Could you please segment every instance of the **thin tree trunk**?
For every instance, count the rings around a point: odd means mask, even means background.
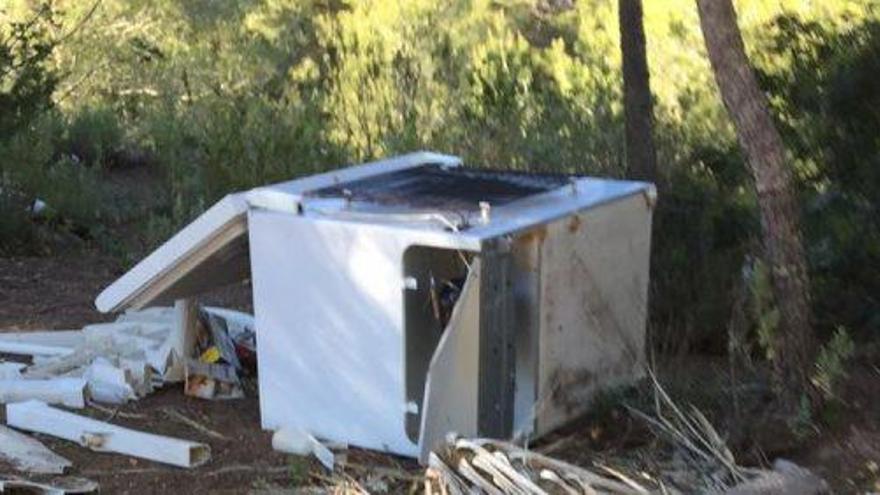
[[[816,348],[811,326],[808,277],[799,224],[799,211],[792,185],[791,173],[787,165],[783,143],[769,112],[767,99],[760,89],[747,59],[732,0],[697,0],[701,26],[708,54],[724,104],[733,121],[740,145],[743,149],[755,183],[763,233],[764,255],[770,268],[775,302],[780,314],[780,323],[773,340],[775,357],[774,366],[777,381],[789,399],[797,399],[804,393],[815,399],[809,380],[814,361]]]
[[[652,133],[652,113],[653,109],[646,52],[646,43],[643,23],[642,0],[619,0],[619,25],[623,66],[625,127],[625,153],[627,165],[627,177],[655,181],[657,172],[656,155]]]

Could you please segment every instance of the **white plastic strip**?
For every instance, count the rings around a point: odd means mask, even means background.
[[[93,450],[103,452],[113,452],[186,468],[202,465],[210,459],[210,447],[205,444],[136,431],[81,416],[54,408],[37,401],[6,405],[7,424],[19,429],[46,434],[78,443]]]
[[[0,459],[4,460],[20,471],[42,474],[62,474],[66,468],[72,465],[70,461],[54,453],[38,441],[26,435],[22,434],[4,426],[0,426]]]
[[[73,330],[57,331],[17,332],[0,332],[0,352],[9,354],[50,356],[67,355],[71,354],[78,345],[82,343],[83,339],[81,332]]]
[[[78,378],[52,378],[44,380],[28,380],[22,379],[0,380],[0,403],[10,403],[37,400],[52,404],[62,405],[73,408],[81,408],[85,407],[84,396],[85,380]]]

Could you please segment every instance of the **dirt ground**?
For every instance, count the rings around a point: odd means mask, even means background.
[[[69,442],[39,437],[52,449],[74,462],[69,474],[96,480],[104,493],[294,493],[293,486],[322,487],[329,483],[327,474],[316,462],[273,452],[269,434],[260,430],[258,401],[255,378],[245,379],[246,399],[215,403],[184,396],[180,386],[169,386],[144,399],[113,410],[88,408],[81,413],[141,430],[209,443],[213,456],[207,464],[189,471],[120,455],[95,453]],[[838,493],[863,493],[880,490],[880,372],[872,350],[864,350],[841,396],[841,405],[824,419],[822,433],[803,441],[779,434],[779,424],[764,419],[764,405],[773,398],[765,390],[742,396],[743,404],[732,407],[729,397],[711,397],[704,402],[722,431],[733,431],[728,440],[737,456],[753,466],[781,456],[810,468],[827,479]],[[94,310],[93,297],[124,271],[115,259],[90,252],[45,257],[0,259],[0,331],[71,329],[110,318]],[[655,441],[650,432],[620,408],[611,405],[539,442],[535,448],[577,464],[596,456],[617,455],[630,449],[652,446]],[[408,460],[353,449],[339,455],[343,476],[358,480],[370,491],[409,492],[419,488],[419,466]],[[666,377],[679,391],[700,404],[700,394],[725,384],[708,384],[701,378],[725,376],[724,365],[712,360],[689,359],[669,366],[677,371]],[[248,303],[241,290],[215,293],[210,302],[247,308]],[[175,411],[223,436],[210,436],[172,417],[167,411]],[[0,462],[0,474],[15,472]]]

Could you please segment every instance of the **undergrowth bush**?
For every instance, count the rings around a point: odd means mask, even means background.
[[[113,165],[112,161],[113,155],[121,149],[124,133],[115,111],[111,108],[101,106],[99,107],[87,107],[79,111],[72,116],[66,130],[65,141],[62,146],[72,160],[92,167],[103,168]]]
[[[39,126],[35,122],[43,112],[52,106],[51,96],[57,83],[57,77],[48,64],[54,45],[50,32],[56,25],[55,13],[49,6],[43,6],[22,19],[0,26],[0,219],[0,251],[31,245],[37,237],[28,217],[33,198],[18,183],[29,176],[24,169],[44,160],[52,153],[52,143],[46,141],[45,134],[31,140],[32,129]]]

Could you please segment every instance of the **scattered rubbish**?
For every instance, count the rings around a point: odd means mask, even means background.
[[[255,337],[253,317],[237,311],[218,308],[203,308],[199,315],[199,331],[196,337],[193,352],[199,359],[185,359],[185,393],[190,396],[206,399],[236,399],[245,396],[240,381],[240,374],[245,371],[241,360],[255,368]]]
[[[211,344],[205,351],[205,353],[217,354],[219,358],[236,369],[241,369],[241,364],[238,358],[235,343],[232,338],[227,327],[226,320],[215,314],[208,312],[203,312],[204,318],[210,331],[211,337]]]
[[[187,359],[186,368],[185,395],[206,399],[238,399],[244,396],[236,369],[231,365],[220,363],[207,363]]]
[[[76,477],[57,477],[46,480],[31,480],[3,475],[0,475],[0,493],[10,493],[17,494],[21,493],[41,495],[65,495],[86,494],[98,491],[99,486],[97,482],[88,479]]]
[[[132,376],[123,369],[115,367],[105,358],[100,357],[95,359],[87,369],[84,376],[88,383],[89,396],[96,401],[114,404],[123,404],[137,397],[131,384],[135,381]]]
[[[172,365],[172,360],[181,358],[173,353],[173,340],[175,329],[175,322],[173,317],[163,322],[156,322],[123,320],[112,323],[91,325],[84,327],[83,331],[86,336],[86,348],[93,350],[98,350],[106,357],[115,358],[140,359],[146,362],[155,370],[158,375],[169,381],[175,381],[168,377],[166,373]]]
[[[213,316],[214,324],[222,322],[225,327],[228,334],[235,346],[235,350],[238,358],[244,367],[250,369],[255,368],[256,360],[256,342],[255,321],[253,316],[249,314],[225,308],[213,307],[205,307],[201,309],[204,314]]]
[[[239,345],[245,346],[252,351],[256,351],[255,342],[255,321],[252,315],[239,311],[226,308],[206,306],[202,308],[203,312],[221,318],[225,325],[231,338]]]
[[[274,450],[287,453],[303,456],[314,455],[324,467],[331,471],[334,469],[335,457],[332,451],[313,436],[305,431],[301,429],[293,427],[285,427],[277,430],[273,435],[272,440],[272,446]]]
[[[36,198],[28,209],[32,215],[37,216],[41,214],[45,211],[48,206],[46,202],[39,198]]]
[[[72,408],[83,408],[85,404],[84,392],[86,385],[85,380],[78,378],[50,378],[52,379],[36,380],[14,379],[0,380],[0,403],[11,403],[32,400],[39,400],[50,404],[61,405]]]
[[[216,363],[221,357],[221,353],[217,346],[212,346],[205,350],[199,358],[199,361],[206,363]]]
[[[92,401],[87,401],[88,407],[109,415],[105,420],[108,421],[116,417],[128,419],[141,420],[147,419],[148,415],[120,411],[118,407],[112,409],[101,405]]]
[[[186,394],[212,399],[227,399],[244,397],[238,373],[243,370],[239,355],[244,361],[255,356],[254,319],[246,314],[221,308],[211,308],[201,313],[208,353],[202,352],[202,360],[193,359],[196,349],[184,343],[198,328],[183,328],[191,323],[187,318],[200,315],[193,305],[183,304],[174,308],[156,307],[124,313],[113,322],[88,325],[78,331],[0,333],[0,352],[31,356],[33,364],[0,362],[0,403],[7,403],[7,423],[21,429],[58,436],[98,451],[112,451],[184,467],[193,467],[207,462],[211,454],[207,445],[130,430],[52,408],[48,404],[80,409],[88,405],[108,414],[108,420],[117,417],[140,418],[144,416],[104,408],[100,403],[120,405],[145,396],[167,383],[184,380]],[[12,431],[0,430],[0,455],[10,458],[41,454],[39,442]],[[229,439],[174,410],[167,410],[166,415],[214,439]],[[41,472],[62,473],[58,469],[41,468]]]
[[[9,463],[17,470],[31,473],[44,474],[61,474],[73,464],[68,460],[54,453],[39,441],[4,426],[0,425],[0,459]]]
[[[180,332],[177,316],[173,308],[150,308],[121,314],[115,322],[87,325],[80,331],[0,333],[0,352],[15,353],[34,356],[31,366],[0,362],[0,401],[5,402],[32,399],[75,407],[83,407],[79,398],[72,402],[69,396],[62,402],[56,397],[42,396],[57,386],[71,395],[74,382],[53,380],[78,378],[86,381],[89,395],[97,402],[119,404],[146,396],[158,386],[175,381],[170,370],[177,362],[182,370],[184,356],[176,351]],[[21,380],[23,383],[5,383],[9,380]]]
[[[26,368],[22,374],[23,378],[28,379],[46,379],[57,376],[62,376],[83,371],[98,354],[94,350],[84,349],[79,349],[72,354],[39,360],[32,365]]]
[[[196,467],[205,463],[211,458],[209,445],[132,430],[53,408],[37,400],[6,405],[7,424],[18,429],[46,434],[78,443],[95,451],[119,453],[186,468]]]

